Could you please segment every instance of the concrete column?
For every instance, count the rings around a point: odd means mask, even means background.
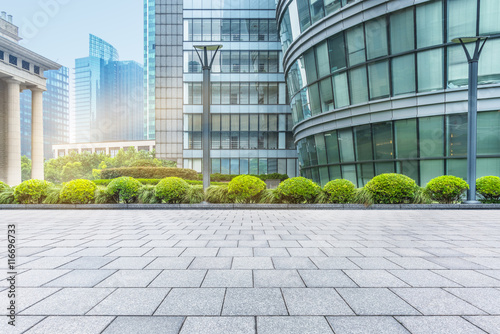
[[[32,167],[31,178],[34,179],[44,180],[44,148],[43,125],[43,98],[42,96],[43,90],[37,87],[38,88],[31,88],[32,94],[32,135],[31,139],[32,147],[31,155],[32,163]]]
[[[12,186],[20,184],[22,180],[21,167],[21,139],[20,108],[20,82],[12,79],[6,80],[7,84],[6,104],[7,118],[6,122],[7,126],[6,130],[7,134],[6,138],[7,152],[7,172],[6,183]]]

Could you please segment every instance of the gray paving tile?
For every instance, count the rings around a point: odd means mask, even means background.
[[[107,256],[118,257],[122,256],[125,257],[129,257],[127,256],[134,257],[138,257],[142,256],[146,253],[151,250],[151,248],[141,247],[124,247],[116,250],[108,254]]]
[[[409,334],[409,332],[399,323],[392,317],[375,316],[371,317],[361,316],[349,317],[338,316],[334,317],[326,317],[336,334]]]
[[[116,259],[112,257],[82,257],[75,260],[60,267],[58,268],[61,269],[98,269],[112,261]]]
[[[146,287],[158,276],[161,271],[159,270],[118,270],[112,275],[107,278],[98,284],[96,287],[111,287],[115,288],[122,287]]]
[[[66,270],[54,269],[50,270],[48,269],[46,270],[29,270],[17,275],[17,283],[16,281],[18,287],[39,287],[67,273],[71,270]]]
[[[445,267],[429,261],[422,258],[414,257],[387,257],[386,259],[396,264],[405,269],[416,269],[414,270],[421,269],[446,269]]]
[[[338,288],[337,291],[354,311],[358,315],[419,315],[420,313],[394,293],[387,289],[383,288]]]
[[[487,276],[500,280],[500,270],[475,270],[478,272]]]
[[[488,269],[488,267],[469,261],[459,257],[433,257],[431,258],[426,258],[426,259],[439,265],[447,269]]]
[[[177,334],[179,331],[185,319],[182,317],[153,317],[131,316],[119,316],[108,326],[102,334],[121,334],[125,333],[130,334],[152,334],[156,333],[169,334]]]
[[[290,255],[286,248],[254,248],[253,251],[255,257],[289,257]]]
[[[193,257],[161,257],[156,259],[147,265],[144,269],[187,269],[194,259]]]
[[[88,312],[87,315],[152,315],[170,290],[165,288],[151,288],[147,289],[141,288],[119,288],[112,293]]]
[[[384,248],[354,248],[352,249],[366,257],[392,257],[397,256],[397,254],[391,251]]]
[[[203,282],[202,287],[253,287],[253,278],[251,270],[236,270],[209,270]]]
[[[296,270],[254,270],[254,283],[256,288],[263,287],[305,287],[304,283],[299,275]]]
[[[359,269],[359,266],[358,266],[348,259],[347,258],[339,257],[310,257],[311,261],[320,269]]]
[[[184,316],[217,316],[221,313],[225,292],[225,288],[203,288],[199,289],[185,288],[174,288],[168,295],[155,312],[155,315],[168,315],[173,316],[177,315]]]
[[[150,283],[149,287],[200,287],[203,280],[206,274],[207,270],[165,270]]]
[[[471,258],[469,257],[465,258],[465,260],[476,263],[490,269],[500,269],[500,256],[497,255],[496,257],[477,257]]]
[[[113,321],[114,317],[92,316],[69,316],[67,317],[48,317],[26,332],[28,334],[45,334],[49,333],[68,334],[99,334]]]
[[[40,316],[21,316],[17,315],[16,318],[15,326],[9,325],[6,317],[0,323],[0,333],[19,334],[24,333],[28,329],[32,327],[44,319],[46,317]]]
[[[29,307],[51,295],[55,293],[60,289],[57,288],[16,288],[16,305],[18,313],[23,310]],[[3,308],[2,306],[0,313],[2,315],[8,315],[7,307]],[[6,299],[6,294],[2,293],[2,297]],[[0,322],[3,323],[3,321]]]
[[[292,257],[325,257],[327,256],[322,250],[318,248],[314,248],[310,247],[312,248],[289,248],[288,251]]]
[[[76,257],[87,256],[103,256],[108,254],[116,250],[117,250],[117,248],[105,247],[89,247],[91,248],[86,248],[72,254],[72,256]]]
[[[232,257],[196,257],[192,263],[190,264],[189,269],[230,269],[232,264]]]
[[[180,334],[197,334],[201,333],[210,334],[255,334],[255,321],[253,317],[187,317],[181,330]]]
[[[48,250],[38,253],[37,252],[37,256],[50,257],[62,257],[70,255],[79,251],[83,249],[82,248],[76,247],[71,247],[67,248],[61,247],[55,247]]]
[[[144,256],[159,257],[176,257],[180,255],[184,250],[183,248],[170,248],[160,247],[157,247],[153,248],[148,252],[144,254]]]
[[[437,334],[485,334],[482,330],[460,317],[454,316],[436,316],[432,317],[428,316],[424,317],[414,317],[416,316],[404,317],[402,316],[395,318],[399,321],[413,334],[430,334],[428,333]]]
[[[330,288],[345,287],[357,287],[356,283],[351,280],[345,273],[340,270],[299,270],[299,273],[308,288],[315,287],[326,287]]]
[[[355,315],[351,309],[343,300],[335,290],[330,288],[309,288],[305,289],[297,288],[284,288],[282,289],[288,311],[292,315],[311,315],[315,316],[326,315]]]
[[[327,248],[321,248],[321,249],[327,256],[334,257],[359,257],[362,255],[351,248],[339,247],[329,247]]]
[[[45,284],[44,286],[53,287],[92,287],[99,283],[111,275],[116,271],[114,270],[105,270],[74,270],[56,279]]]
[[[253,249],[249,248],[220,248],[219,252],[218,252],[217,256],[226,257],[249,257],[253,256]]]
[[[317,269],[317,268],[314,264],[309,258],[305,257],[273,257],[272,260],[276,269]]]
[[[212,248],[234,248],[238,247],[238,241],[234,240],[212,240],[208,241],[207,247]]]
[[[66,257],[44,257],[33,260],[17,266],[22,269],[52,269],[57,268],[78,258],[76,257]]]
[[[303,316],[299,317],[257,317],[257,330],[259,334],[274,334],[278,333],[297,334],[301,334],[305,333],[312,334],[322,334],[333,333],[330,327],[324,317]]]
[[[243,248],[264,248],[269,247],[269,244],[267,240],[242,240],[238,241],[238,247]]]
[[[384,258],[372,257],[350,257],[348,258],[362,269],[401,269],[401,267],[394,263]]]
[[[384,270],[344,270],[345,274],[347,274],[358,286],[363,287],[408,287],[409,285],[404,282],[388,272]]]
[[[83,315],[106,297],[113,292],[113,289],[107,288],[65,288],[21,312],[21,314],[28,315]]]
[[[273,264],[270,257],[249,257],[251,258],[243,257],[234,257],[232,265],[232,269],[274,269]]]
[[[390,270],[389,272],[400,279],[408,284],[413,287],[458,287],[461,286],[452,281],[447,279],[440,275],[438,275],[433,272],[429,270]]]
[[[216,257],[219,250],[219,248],[186,248],[186,250],[180,255],[183,257]]]
[[[449,288],[445,290],[462,299],[466,301],[480,309],[490,314],[500,315],[500,290],[491,288]]]
[[[465,287],[500,287],[500,280],[493,278],[471,270],[434,270],[434,272],[451,280]]]
[[[477,326],[486,332],[492,334],[499,334],[500,332],[500,316],[466,316],[464,318],[473,324]]]
[[[228,288],[227,290],[223,308],[222,315],[251,315],[255,316],[262,315],[288,315],[282,296],[280,289],[276,288]]]
[[[426,315],[483,315],[485,313],[472,305],[439,288],[393,288],[391,290],[423,314]]]

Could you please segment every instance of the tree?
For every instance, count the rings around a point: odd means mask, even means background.
[[[22,177],[22,181],[25,181],[31,179],[31,172],[32,166],[31,161],[28,157],[24,156],[22,156],[21,159],[21,165]]]

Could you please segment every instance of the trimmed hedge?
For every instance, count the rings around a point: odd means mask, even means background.
[[[494,176],[485,176],[476,180],[476,189],[478,194],[482,197],[481,201],[484,203],[500,203],[500,177]]]
[[[122,168],[115,168],[103,169],[101,172],[101,179],[112,179],[124,176],[139,179],[162,179],[168,177],[177,177],[188,180],[198,180],[198,174],[195,170],[182,168],[164,167],[124,167]]]
[[[281,182],[276,191],[281,201],[285,203],[297,204],[302,203],[313,203],[316,197],[321,191],[321,187],[312,181],[303,177],[294,177]]]
[[[414,180],[403,174],[389,173],[384,174],[380,174],[369,181],[365,186],[365,188],[372,198],[374,204],[394,204],[411,203],[415,197],[418,187]]]
[[[283,181],[289,178],[286,174],[273,173],[271,174],[262,174],[260,175],[250,174],[248,175],[256,177],[264,181],[272,179],[278,179],[281,181]],[[239,175],[224,174],[216,173],[215,173],[210,176],[211,181],[222,182],[228,182],[235,178],[239,176]],[[202,180],[203,177],[201,173],[198,176],[199,180]]]
[[[51,183],[43,180],[32,179],[23,182],[17,186],[15,188],[14,192],[15,200],[21,204],[40,204],[44,201],[48,194],[47,191]]]
[[[160,181],[156,187],[155,193],[156,197],[167,203],[180,203],[183,199],[189,187],[188,183],[182,179],[177,177],[168,177]]]
[[[260,179],[254,176],[246,175],[240,175],[232,180],[228,185],[228,192],[230,196],[235,202],[242,203],[248,203],[263,191],[266,189],[266,184]]]
[[[344,179],[337,179],[329,182],[324,186],[324,190],[329,196],[329,202],[334,203],[339,203],[343,204],[345,203],[349,203],[353,200],[355,195],[356,189],[355,185],[351,181]]]
[[[144,185],[156,185],[163,179],[135,179],[140,182]],[[106,186],[114,179],[101,179],[97,180],[91,180],[97,185],[102,185]],[[188,184],[193,185],[202,185],[203,183],[202,181],[194,180],[185,180]],[[227,183],[225,182],[211,182],[211,185],[227,185]]]
[[[117,202],[133,203],[136,199],[138,194],[139,189],[142,185],[140,182],[131,177],[120,177],[115,179],[109,184],[107,188],[107,192],[112,195]]]
[[[468,184],[461,178],[449,175],[444,175],[433,179],[426,185],[426,190],[431,199],[439,202],[440,203],[450,204],[458,201],[463,193],[469,188]]]
[[[85,179],[77,179],[64,184],[59,196],[62,203],[77,204],[84,204],[93,203],[95,198],[95,194],[96,186],[93,182]]]

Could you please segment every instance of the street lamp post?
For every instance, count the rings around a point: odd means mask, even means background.
[[[469,184],[469,188],[467,192],[467,199],[463,204],[479,204],[480,202],[476,200],[476,173],[477,139],[477,97],[478,75],[478,64],[479,58],[488,37],[486,36],[481,36],[479,37],[465,37],[452,39],[452,42],[461,44],[465,52],[469,66],[468,89],[468,132],[467,155],[467,179]],[[471,55],[465,44],[475,42],[474,54]]]
[[[210,74],[212,65],[218,50],[222,48],[222,45],[193,45],[196,51],[202,65],[203,77],[203,89],[202,87],[203,101],[202,131],[203,165],[203,189],[206,190],[210,185],[210,176],[211,172],[210,163],[210,90]],[[210,63],[208,59],[208,51],[214,51]],[[203,50],[203,57],[200,55],[199,50]]]

